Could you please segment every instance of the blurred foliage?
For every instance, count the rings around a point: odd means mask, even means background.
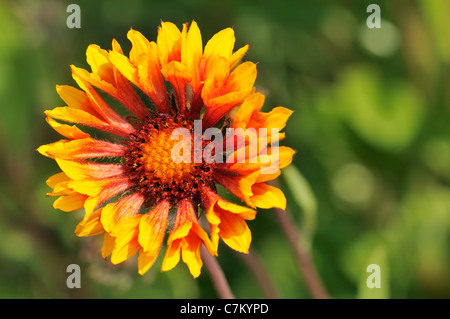
[[[397,1],[210,1],[203,0],[153,1],[136,0],[120,1],[0,0],[0,228],[0,298],[215,298],[216,294],[205,269],[197,280],[192,279],[184,263],[167,273],[159,272],[161,260],[143,277],[137,274],[136,260],[132,259],[115,267],[100,257],[101,237],[78,238],[72,233],[83,212],[67,214],[52,208],[52,199],[46,197],[46,177],[58,171],[55,163],[37,154],[35,150],[39,145],[54,141],[59,137],[44,122],[43,110],[64,105],[55,92],[55,84],[76,84],[71,78],[69,64],[86,68],[85,51],[90,42],[109,49],[115,37],[126,51],[131,48],[125,34],[132,27],[154,40],[160,20],[172,21],[179,26],[194,19],[198,22],[204,42],[221,29],[232,25],[236,33],[236,47],[251,44],[247,59],[258,63],[257,89],[267,94],[265,110],[281,104],[295,111],[287,125],[284,144],[297,149],[293,167],[286,170],[279,181],[288,198],[288,207],[309,245],[319,272],[331,295],[336,298],[450,298],[450,128],[450,26],[449,22],[450,2],[445,0]],[[293,260],[292,255],[271,211],[261,211],[256,220],[249,223],[253,236],[253,245],[283,298],[308,298],[309,294]],[[262,298],[254,279],[236,254],[222,244],[219,259],[237,298]],[[66,266],[72,263],[80,264],[82,271],[82,289],[66,288]],[[365,286],[368,265],[374,263],[381,266],[382,289],[369,289]],[[66,7],[73,2],[81,6],[82,29],[68,29]],[[372,2],[381,6],[381,29],[368,29],[366,8]]]

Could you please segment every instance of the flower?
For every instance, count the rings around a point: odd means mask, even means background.
[[[52,207],[68,212],[84,208],[85,216],[75,229],[75,234],[82,237],[104,234],[102,253],[103,258],[110,256],[112,264],[118,264],[138,253],[138,270],[141,275],[148,271],[158,256],[168,232],[167,246],[162,265],[162,271],[170,270],[177,265],[181,257],[194,277],[199,276],[202,265],[200,249],[203,244],[212,256],[218,255],[219,237],[231,248],[246,253],[249,249],[252,235],[246,222],[255,218],[257,208],[285,207],[286,200],[281,190],[265,183],[280,175],[280,169],[290,164],[294,152],[291,148],[269,145],[284,138],[284,133],[280,133],[292,111],[280,106],[267,113],[260,112],[265,96],[255,91],[256,65],[251,62],[241,62],[249,47],[245,46],[233,53],[235,39],[233,29],[228,28],[217,33],[203,46],[199,28],[194,20],[190,25],[184,24],[181,31],[171,22],[161,22],[156,42],[147,40],[139,31],[130,30],[127,35],[132,44],[129,56],[125,56],[117,40],[112,40],[112,50],[104,50],[96,45],[90,45],[86,53],[91,72],[71,65],[72,75],[81,90],[71,86],[57,86],[57,92],[67,105],[43,112],[49,125],[65,138],[38,148],[40,153],[55,160],[62,171],[50,177],[46,183],[53,189],[47,196],[57,196]],[[240,143],[232,140],[230,153],[210,149],[210,157],[196,160],[197,150],[191,143],[210,128],[216,128],[219,132],[229,129],[253,130],[258,145],[264,145],[257,153],[246,155],[245,161],[235,162],[228,160],[240,150],[247,150],[253,145],[247,136]],[[240,205],[229,202],[219,195],[216,188],[218,183],[246,204]],[[109,105],[117,100],[129,114],[125,118]],[[102,139],[87,133],[82,127],[89,127],[104,132]],[[174,139],[173,134],[178,129],[188,133],[188,138]],[[200,225],[201,211],[205,212],[209,233]],[[174,149],[180,146],[187,154],[180,162]],[[202,139],[200,151],[213,142]],[[271,128],[277,129],[273,135],[263,133]],[[275,171],[268,172],[268,167],[277,163]],[[197,126],[199,122],[202,127],[199,134]]]

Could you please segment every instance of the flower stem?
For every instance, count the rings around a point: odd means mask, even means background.
[[[230,288],[226,278],[219,264],[215,258],[209,254],[206,248],[202,244],[201,251],[202,258],[207,268],[216,290],[218,295],[222,299],[234,299],[234,296]]]
[[[272,280],[266,270],[259,257],[254,250],[250,248],[249,254],[245,254],[237,252],[237,253],[240,258],[247,266],[254,277],[256,281],[260,287],[262,292],[266,298],[271,299],[278,299],[279,295],[277,290]]]
[[[320,299],[328,299],[329,297],[328,293],[325,288],[320,277],[317,272],[312,260],[309,249],[302,245],[299,232],[295,224],[288,211],[284,211],[280,209],[275,209],[277,218],[284,233],[290,245],[293,252],[300,271],[304,278],[306,284],[313,298]]]

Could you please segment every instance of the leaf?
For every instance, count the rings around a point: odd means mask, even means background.
[[[317,216],[317,202],[315,197],[309,184],[298,169],[292,164],[282,170],[282,175],[296,203],[303,212],[301,220],[301,233],[304,238],[303,239],[309,244],[316,230]]]

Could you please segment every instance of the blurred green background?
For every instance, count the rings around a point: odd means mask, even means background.
[[[66,213],[52,209],[53,199],[44,196],[49,190],[45,183],[48,176],[59,171],[56,164],[35,151],[38,146],[60,139],[44,121],[43,111],[63,104],[55,90],[55,84],[76,84],[71,78],[69,64],[87,68],[84,51],[91,42],[109,50],[113,38],[117,39],[127,53],[131,47],[125,33],[132,27],[154,41],[160,20],[181,24],[195,19],[200,27],[204,43],[219,30],[231,26],[236,32],[236,48],[251,44],[246,59],[258,63],[257,89],[267,94],[265,111],[279,105],[295,110],[286,128],[287,137],[283,143],[297,150],[294,163],[279,180],[288,198],[288,206],[305,243],[311,250],[317,269],[331,296],[335,298],[450,298],[450,126],[450,2],[445,0],[401,1],[219,1],[194,0],[174,1],[118,1],[0,0],[0,298],[215,298],[216,294],[205,269],[197,280],[192,279],[184,263],[167,273],[160,273],[161,256],[153,268],[142,278],[137,272],[136,258],[114,267],[100,256],[101,237],[77,238],[73,232],[83,212]],[[261,210],[255,221],[248,222],[253,234],[253,246],[282,298],[310,298],[309,293],[297,268],[290,249],[273,213]],[[237,254],[222,244],[219,259],[237,298],[259,298],[263,296],[250,272]],[[81,266],[81,289],[68,289],[66,267],[73,262]],[[68,29],[66,8],[72,2],[81,6],[81,29]],[[366,7],[375,2],[381,7],[381,29],[368,29]],[[375,263],[381,266],[381,289],[368,289],[366,266]]]

